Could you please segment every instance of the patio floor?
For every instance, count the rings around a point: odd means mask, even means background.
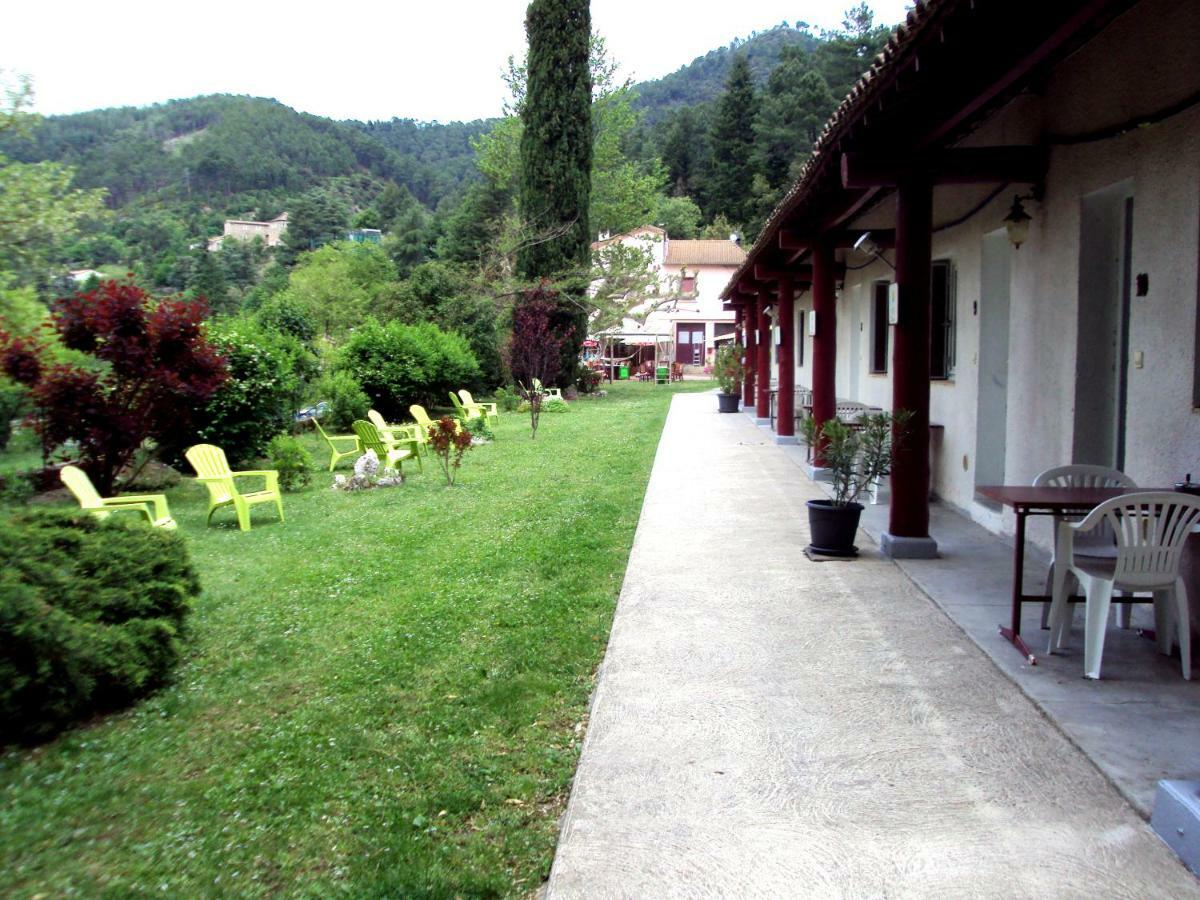
[[[804,501],[821,495],[790,455],[742,415],[717,415],[713,394],[676,396],[656,457],[547,893],[548,897],[862,895],[981,896],[1200,896],[1200,886],[1093,764],[945,613],[864,538],[860,560],[812,563],[801,552],[808,540]],[[977,602],[971,614],[982,621],[996,614]],[[968,599],[977,586],[974,579],[959,589]]]

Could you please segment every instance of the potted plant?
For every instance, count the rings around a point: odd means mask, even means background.
[[[833,498],[807,501],[812,551],[831,556],[852,556],[858,554],[854,542],[863,506],[857,499],[890,470],[896,440],[902,439],[912,413],[908,412],[862,414],[854,427],[834,417],[826,421],[819,431],[812,416],[802,421],[801,436],[816,454],[819,443],[825,466],[832,476]]]
[[[730,343],[721,347],[716,353],[713,370],[719,386],[718,409],[719,413],[733,413],[738,411],[738,406],[743,374],[742,356],[744,351],[740,344]]]

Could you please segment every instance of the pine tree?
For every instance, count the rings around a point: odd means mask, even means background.
[[[754,163],[755,123],[758,103],[748,62],[740,53],[733,61],[724,93],[718,103],[711,139],[712,149],[706,196],[702,198],[707,216],[723,214],[736,223],[745,223],[752,217],[754,208],[753,182],[755,171]]]
[[[667,169],[669,189],[672,196],[694,196],[707,150],[707,140],[692,107],[683,107],[674,116],[668,129],[662,151],[662,162]]]
[[[823,77],[813,69],[809,57],[801,48],[786,48],[781,52],[780,61],[770,74],[755,126],[757,166],[771,191],[779,191],[789,184],[798,167],[808,156],[822,126],[834,109],[836,102]]]
[[[519,205],[527,236],[516,262],[518,275],[533,280],[586,269],[590,253],[589,209],[593,147],[591,111],[592,87],[589,59],[591,33],[589,0],[533,0],[527,9],[526,28],[529,45],[525,94],[521,109],[523,128],[520,146],[521,171]],[[566,375],[572,374],[586,330],[586,319],[579,304],[572,303],[569,294],[560,301],[553,328],[566,337],[561,354]]]

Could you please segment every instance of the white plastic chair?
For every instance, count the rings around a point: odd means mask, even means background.
[[[1066,488],[1083,487],[1136,489],[1137,485],[1127,474],[1115,469],[1101,466],[1077,464],[1050,468],[1037,475],[1033,481],[1033,487],[1055,487]],[[1076,556],[1092,556],[1112,559],[1115,555],[1115,538],[1106,528],[1099,528],[1095,534],[1077,536],[1075,546]],[[1118,625],[1123,628],[1129,628],[1131,606],[1122,603],[1118,609]],[[1054,549],[1046,578],[1046,593],[1051,594],[1055,569]],[[1041,628],[1048,628],[1051,602],[1045,602],[1042,609]],[[1053,516],[1052,542],[1056,537],[1059,526],[1066,519],[1061,516]]]
[[[1122,495],[1098,505],[1079,523],[1062,522],[1057,531],[1056,558],[1061,564],[1055,567],[1050,625],[1050,653],[1063,646],[1071,620],[1067,590],[1068,573],[1077,579],[1086,596],[1084,677],[1099,679],[1109,609],[1114,589],[1153,592],[1157,642],[1160,653],[1169,654],[1176,637],[1180,649],[1183,678],[1191,679],[1190,625],[1187,593],[1179,573],[1182,549],[1194,526],[1200,521],[1200,497],[1172,492],[1148,492]],[[1077,553],[1077,539],[1104,526],[1115,536],[1115,556],[1107,559]]]

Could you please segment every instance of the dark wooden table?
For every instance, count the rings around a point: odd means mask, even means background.
[[[1090,488],[1037,487],[1025,485],[1021,486],[982,486],[976,488],[977,493],[1003,505],[1012,507],[1016,516],[1011,617],[1011,625],[999,627],[1000,634],[1011,643],[1034,665],[1038,660],[1020,636],[1022,605],[1026,603],[1044,603],[1052,598],[1044,594],[1026,595],[1023,589],[1026,517],[1033,515],[1066,516],[1084,516],[1102,502],[1127,493],[1169,490],[1161,488]]]

